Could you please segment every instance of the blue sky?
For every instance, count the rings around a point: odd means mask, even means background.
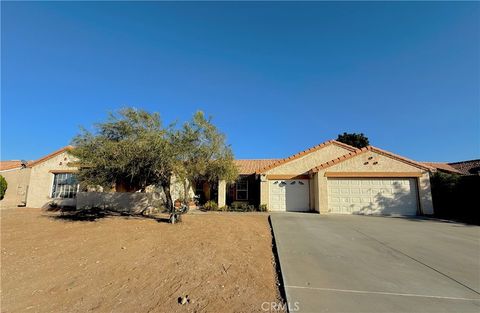
[[[480,4],[473,2],[452,3],[448,2],[377,2],[337,3],[315,2],[291,3],[282,2],[246,3],[218,2],[176,3],[152,2],[137,3],[125,2],[2,2],[1,95],[1,159],[35,159],[69,143],[81,124],[87,127],[104,119],[109,111],[128,106],[159,112],[165,123],[188,120],[198,108],[212,115],[217,126],[226,134],[237,158],[271,158],[284,157],[329,139],[344,131],[366,133],[373,145],[417,160],[450,161],[478,158],[480,154],[479,102],[480,70]]]

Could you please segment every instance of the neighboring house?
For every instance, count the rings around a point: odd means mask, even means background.
[[[440,172],[451,174],[458,174],[462,175],[463,173],[449,164],[450,163],[440,162],[422,162],[420,163],[433,168]]]
[[[480,175],[480,159],[474,159],[476,160],[472,160],[457,162],[449,163],[449,165],[460,171],[462,174],[467,175]]]
[[[284,159],[236,160],[241,177],[231,185],[222,180],[210,187],[207,183],[196,186],[196,191],[202,193],[205,199],[216,199],[219,206],[230,205],[234,202],[243,202],[257,206],[266,205],[269,211],[315,211],[323,214],[330,213],[353,214],[397,214],[402,215],[433,214],[429,175],[434,168],[371,146],[361,149],[331,140]],[[79,187],[75,177],[75,162],[66,151],[72,147],[65,147],[27,165],[26,169],[29,173],[29,179],[26,205],[30,207],[44,207],[53,201],[63,205],[75,205],[75,197]]]
[[[456,162],[452,162],[448,163],[444,162],[422,162],[422,164],[432,167],[441,172],[457,174],[464,175],[480,175],[480,159],[474,159],[476,160],[471,160]]]
[[[402,215],[433,214],[429,174],[434,169],[428,166],[371,146],[366,148],[360,149],[335,141],[331,140],[284,159],[276,160],[237,160],[241,175],[239,181],[232,186],[219,181],[218,194],[219,206],[228,205],[233,201],[241,200],[256,205],[265,204],[269,211],[314,211],[324,214],[329,213],[352,214],[397,214]]]

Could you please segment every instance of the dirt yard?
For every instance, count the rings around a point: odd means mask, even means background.
[[[57,213],[51,213],[38,209],[15,208],[1,211],[1,312],[154,312],[264,312],[262,302],[279,302],[274,261],[271,248],[272,241],[267,215],[243,214],[210,214],[186,215],[182,224],[172,225],[151,219],[116,217],[108,217],[90,221],[75,221],[59,219]],[[187,295],[191,302],[183,305],[178,303],[178,298]]]

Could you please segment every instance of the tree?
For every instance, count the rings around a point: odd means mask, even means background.
[[[207,119],[203,112],[199,111],[193,116],[192,120],[184,124],[182,129],[176,132],[174,141],[180,143],[179,157],[181,161],[176,169],[176,175],[185,182],[184,186],[185,198],[187,198],[188,191],[191,186],[203,181],[207,181],[214,184],[220,180],[234,181],[238,176],[238,170],[235,164],[232,150],[225,142],[225,135],[219,132],[217,128],[212,124],[211,117]]]
[[[2,200],[3,199],[8,186],[8,184],[5,178],[1,175],[0,176],[0,200]]]
[[[173,125],[163,127],[158,113],[151,113],[141,110],[127,108],[115,113],[111,113],[106,122],[95,124],[93,133],[84,129],[73,139],[72,144],[76,147],[69,152],[79,160],[80,168],[78,175],[79,180],[83,186],[102,186],[108,190],[113,188],[117,191],[144,192],[146,187],[150,185],[161,186],[165,192],[167,208],[171,208],[173,203],[170,191],[170,185],[174,176],[185,182],[185,190],[189,190],[190,185],[201,179],[212,181],[220,179],[234,179],[236,175],[236,168],[233,162],[233,154],[230,148],[225,143],[225,136],[219,132],[209,119],[205,119],[202,112],[197,112],[191,121],[184,124],[182,128],[177,128]]]
[[[357,148],[361,148],[365,147],[369,145],[369,139],[362,133],[356,134],[358,133],[348,133],[344,132],[343,134],[339,134],[337,140],[338,141],[352,146]]]
[[[130,108],[121,109],[118,113],[110,113],[106,122],[95,124],[95,132],[92,133],[84,129],[73,139],[72,144],[76,147],[69,152],[79,159],[80,167],[78,178],[83,186],[101,186],[109,190],[113,188],[117,191],[144,191],[148,185],[160,185],[164,190],[167,200],[167,206],[171,208],[172,202],[170,191],[170,184],[176,160],[174,148],[175,144],[171,142],[171,127],[163,128],[161,122],[159,114]]]

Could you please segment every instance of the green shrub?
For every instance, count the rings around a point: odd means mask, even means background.
[[[231,211],[233,211],[244,212],[248,210],[248,203],[244,202],[236,201],[231,203]]]
[[[204,209],[207,210],[216,210],[226,212],[224,211],[237,212],[266,212],[267,210],[267,205],[265,204],[258,206],[260,207],[256,207],[253,205],[251,205],[246,202],[236,201],[232,202],[230,206],[227,205],[220,207],[214,202],[213,201],[209,201],[204,205]]]
[[[464,176],[437,172],[430,177],[434,211],[434,215],[440,218],[458,220],[468,223],[480,225],[480,212],[478,209],[478,190],[480,190],[480,176],[476,175]]]
[[[7,189],[8,184],[4,177],[0,175],[0,199],[1,201],[4,197],[5,193]]]
[[[267,210],[267,205],[265,204],[260,205],[259,207],[255,207],[254,205],[251,205],[246,202],[234,201],[236,202],[232,202],[230,207],[227,207],[228,212],[229,211],[242,212],[266,212]]]
[[[204,209],[209,211],[213,211],[218,210],[218,205],[215,201],[211,200],[209,201],[207,201],[203,206]]]

